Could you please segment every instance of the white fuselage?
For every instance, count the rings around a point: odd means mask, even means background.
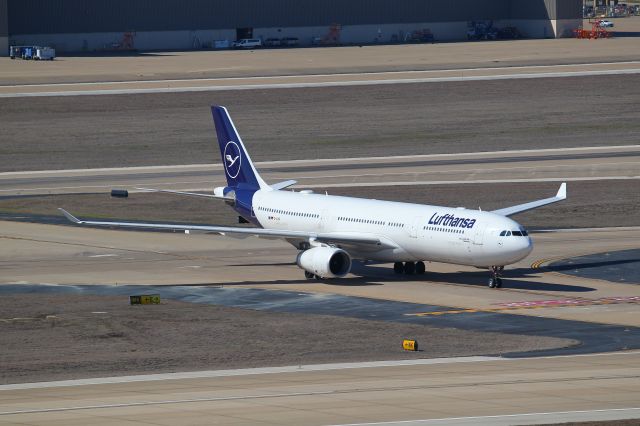
[[[324,235],[357,236],[370,235],[390,244],[387,245],[366,247],[360,245],[346,249],[353,258],[389,262],[432,261],[483,267],[508,265],[525,258],[533,248],[531,240],[521,226],[509,218],[488,212],[456,208],[385,201],[299,192],[259,190],[255,194],[252,201],[254,215],[263,228],[313,232]],[[295,245],[297,241],[289,240]]]

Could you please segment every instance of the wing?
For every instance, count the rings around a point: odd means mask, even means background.
[[[565,200],[567,197],[566,187],[566,183],[562,183],[556,195],[552,197],[523,204],[492,211],[492,213],[498,214],[504,216],[508,216],[525,211],[533,209],[561,201]]]
[[[240,236],[253,236],[271,238],[311,240],[331,244],[361,245],[370,247],[387,248],[397,248],[397,245],[389,240],[380,238],[374,235],[351,233],[319,233],[303,231],[297,231],[257,228],[246,228],[198,225],[166,224],[131,222],[91,221],[78,219],[70,213],[60,207],[59,209],[68,220],[76,224],[81,225],[148,229],[159,229],[181,231],[190,231],[216,233],[221,235]]]

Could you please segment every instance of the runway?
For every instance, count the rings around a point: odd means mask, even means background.
[[[618,180],[640,180],[640,145],[631,145],[488,152],[408,156],[259,162],[255,165],[269,183],[292,179],[299,181],[295,188],[326,188],[413,185],[432,185],[476,183],[544,182]],[[64,170],[0,173],[0,196],[108,192],[114,187],[140,193],[138,187],[192,191],[212,191],[213,187],[225,185],[220,163],[216,164],[159,166],[100,169]]]
[[[586,420],[607,420],[637,418],[640,395],[640,352],[512,360],[489,358],[458,358],[420,362],[377,363],[294,367],[223,372],[208,372],[67,382],[0,387],[0,396],[4,401],[0,410],[0,421],[24,424],[110,424],[114,423],[167,425],[226,424],[283,424],[336,425],[369,423],[449,425],[454,424],[539,424]]]
[[[240,90],[310,88],[391,84],[456,82],[570,77],[574,77],[640,74],[640,62],[616,62],[569,65],[458,69],[448,70],[380,72],[364,73],[284,76],[174,80],[139,81],[92,83],[71,83],[0,86],[0,98],[59,96],[88,96],[156,93],[177,93]]]

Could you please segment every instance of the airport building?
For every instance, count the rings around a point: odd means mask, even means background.
[[[7,45],[42,45],[55,47],[59,52],[101,51],[134,49],[149,50],[204,48],[224,46],[224,42],[245,38],[284,40],[300,45],[405,42],[430,33],[438,41],[467,40],[470,29],[480,25],[479,29],[514,27],[526,37],[537,38],[567,37],[581,22],[583,0],[327,0],[323,1],[299,0],[58,0],[0,0],[0,51],[7,51]]]

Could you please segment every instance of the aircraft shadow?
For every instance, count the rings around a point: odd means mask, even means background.
[[[575,263],[567,264],[569,263],[564,263],[557,265],[551,265],[546,267],[545,269],[553,271],[566,271],[579,269],[600,268],[610,266],[627,264],[632,263],[640,263],[640,258],[633,258],[631,259],[624,259],[607,261],[587,262]]]
[[[407,276],[396,274],[388,268],[383,268],[367,265],[361,265],[360,268],[353,268],[351,273],[359,275],[361,274],[371,277],[377,277],[389,281],[407,281],[405,280],[417,281],[434,282],[442,284],[459,284],[482,287],[487,287],[487,283],[489,276],[488,271],[452,272],[435,273],[427,271],[423,276],[415,275]],[[525,279],[531,276],[534,270],[527,268],[517,268],[515,269],[505,269],[503,276],[504,284],[504,288],[528,290],[567,292],[588,292],[595,291],[595,288],[584,286],[549,283],[527,280]]]
[[[340,278],[313,280],[298,279],[250,280],[225,283],[201,283],[176,285],[188,287],[192,286],[225,287],[266,285],[311,284],[318,282],[334,286],[376,286],[388,284],[393,285],[394,282],[412,281],[433,282],[443,284],[464,285],[482,287],[486,287],[489,275],[487,271],[452,272],[436,273],[427,271],[424,275],[414,275],[408,276],[394,273],[392,269],[386,266],[381,267],[371,263],[367,264],[354,261],[352,267],[350,275],[344,278]],[[527,268],[518,268],[514,269],[506,269],[503,275],[505,288],[556,292],[572,292],[579,293],[595,291],[595,288],[584,286],[549,283],[526,280],[534,270]],[[287,262],[274,264],[270,263],[243,264],[227,265],[232,267],[265,266],[295,266]]]

